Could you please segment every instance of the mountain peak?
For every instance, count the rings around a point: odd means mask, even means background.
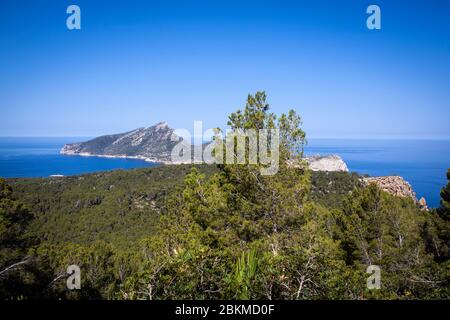
[[[151,127],[155,127],[156,130],[168,128],[168,126],[167,122],[163,121],[164,122],[160,122],[153,126]]]

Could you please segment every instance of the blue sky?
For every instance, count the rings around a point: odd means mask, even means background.
[[[0,136],[93,136],[124,131],[166,120],[171,127],[192,129],[194,120],[203,120],[205,127],[224,126],[229,113],[244,105],[246,94],[266,89],[273,112],[280,113],[294,107],[302,116],[308,137],[399,138],[450,139],[450,1],[249,1],[245,0],[175,1],[123,1],[65,0],[43,1],[1,0],[0,8]],[[366,27],[366,7],[375,3],[381,7],[382,30],[369,31]],[[80,5],[82,30],[69,31],[66,27],[66,7],[71,4]]]

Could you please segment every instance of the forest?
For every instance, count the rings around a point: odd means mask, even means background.
[[[0,179],[0,296],[2,300],[43,299],[150,299],[343,299],[348,300],[371,299],[450,299],[449,269],[450,195],[450,169],[446,172],[449,183],[441,188],[441,207],[424,211],[412,199],[393,196],[381,190],[375,185],[364,185],[359,174],[342,172],[311,172],[302,159],[306,137],[300,116],[292,110],[278,116],[270,112],[264,91],[248,96],[245,107],[229,115],[228,125],[234,130],[278,129],[280,133],[280,160],[278,173],[271,175],[261,175],[260,164],[174,165],[128,170],[120,170],[75,176],[34,179]],[[66,284],[68,265],[79,265],[81,272],[81,290],[68,290]],[[374,265],[381,269],[381,286],[377,289],[367,287],[367,268]],[[294,159],[298,165],[288,165]]]

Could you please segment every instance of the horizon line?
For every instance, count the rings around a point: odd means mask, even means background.
[[[359,137],[343,136],[314,136],[308,137],[307,135],[306,140],[307,142],[309,139],[318,140],[396,140],[403,141],[407,140],[426,141],[450,141],[450,137],[410,137],[382,136],[378,137],[368,136]],[[52,139],[62,138],[60,139],[69,138],[92,139],[111,134],[102,134],[94,136],[90,135],[83,135],[77,136],[79,135],[0,135],[0,139],[11,138],[54,138]],[[203,141],[209,141],[208,139]]]

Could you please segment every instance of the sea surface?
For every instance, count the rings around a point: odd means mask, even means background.
[[[351,171],[373,176],[392,175],[399,175],[405,178],[412,186],[418,197],[424,197],[431,208],[439,206],[439,191],[446,183],[446,172],[450,165],[450,141],[446,140],[367,140],[345,139],[310,139],[305,150],[307,155],[322,154],[320,155],[336,154],[342,157]],[[159,165],[141,160],[92,157],[70,156],[60,155],[59,151],[64,144],[88,140],[88,138],[0,138],[0,177],[47,177],[51,175],[76,175],[86,173],[118,169],[128,169],[142,167],[149,167]]]
[[[372,140],[342,139],[311,139],[304,152],[308,155],[321,154],[321,155],[334,154],[341,156],[346,163],[350,171],[373,176],[398,175],[402,177],[411,184],[418,198],[425,197],[428,207],[438,207],[440,203],[440,189],[447,184],[446,172],[450,165],[450,140]]]
[[[59,154],[61,148],[67,143],[71,143],[89,140],[89,138],[0,138],[0,177],[47,177],[51,175],[75,175],[93,172],[104,171],[118,169],[127,169],[156,166],[158,164],[136,159],[110,158],[75,156],[68,156]]]

